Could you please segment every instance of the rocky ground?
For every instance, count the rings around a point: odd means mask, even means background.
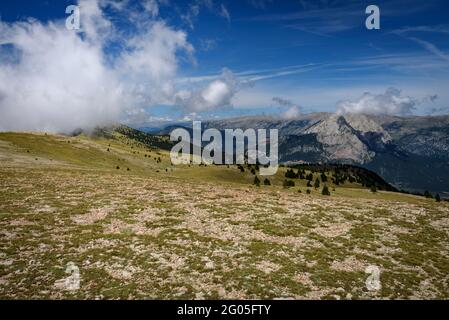
[[[122,170],[93,170],[74,166],[52,165],[52,160],[18,158],[13,163],[3,152],[0,173],[0,299],[212,299],[323,299],[432,299],[449,298],[449,204],[406,195],[380,194],[377,198],[369,195],[369,191],[361,190],[351,196],[330,196],[299,194],[298,190],[225,183],[205,180],[201,182],[160,172],[144,175],[133,174]],[[369,291],[366,284],[371,274],[365,272],[368,266],[379,267],[381,289]],[[79,271],[79,288],[70,289],[64,279],[70,276],[66,272],[68,266]]]

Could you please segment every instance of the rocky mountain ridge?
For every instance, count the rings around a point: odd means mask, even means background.
[[[428,190],[449,193],[449,134],[449,116],[417,116],[409,117],[364,115],[324,113],[313,113],[304,115],[292,120],[283,120],[269,116],[232,118],[203,122],[204,128],[231,129],[239,128],[244,130],[250,128],[279,129],[279,152],[280,162],[289,163],[311,162],[326,163],[343,163],[359,165],[374,171],[398,188],[413,191],[421,191]],[[169,133],[170,129],[160,132]]]

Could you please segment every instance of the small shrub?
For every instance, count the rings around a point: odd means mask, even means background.
[[[323,172],[321,175],[321,180],[324,184],[325,181],[326,183],[328,179],[327,178],[326,174]]]
[[[283,185],[284,188],[294,187],[295,186],[295,182],[291,180],[286,180],[288,179],[284,180]]]
[[[330,196],[331,195],[327,185],[325,185],[322,190],[322,195]]]
[[[424,195],[426,198],[430,198],[430,199],[434,197],[432,195],[427,189],[424,193]]]

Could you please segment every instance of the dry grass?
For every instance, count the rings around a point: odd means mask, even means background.
[[[143,159],[142,153],[151,151],[139,149],[141,153],[115,141],[96,141],[82,137],[78,143],[89,149],[92,165],[77,159],[67,161],[66,154],[86,156],[84,151],[71,151],[66,137],[33,136],[34,144],[23,146],[30,138],[0,136],[0,298],[13,299],[75,298],[86,299],[139,299],[150,298],[187,299],[308,298],[369,299],[448,298],[449,286],[449,206],[445,203],[440,204],[421,198],[385,193],[374,196],[361,189],[346,189],[330,197],[302,194],[275,186],[258,188],[244,183],[214,179],[218,170],[238,172],[237,168],[171,168],[164,153],[162,163],[154,162],[155,150],[150,160]],[[69,292],[54,284],[66,276],[65,269],[68,262],[74,262],[80,269],[81,281],[80,290]],[[368,291],[365,286],[367,275],[363,272],[368,265],[377,265],[381,270],[382,290],[375,292]],[[47,139],[46,145],[61,143],[59,152],[48,150],[41,153],[36,145],[40,139]],[[115,169],[114,163],[120,157],[132,170]],[[111,151],[104,150],[111,144]]]

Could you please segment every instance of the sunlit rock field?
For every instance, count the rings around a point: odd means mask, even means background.
[[[291,188],[282,188],[286,168],[281,168],[276,177],[270,177],[272,186],[253,186],[254,175],[247,170],[243,173],[235,166],[172,166],[167,151],[151,148],[118,132],[107,138],[94,138],[82,135],[74,137],[36,133],[0,133],[0,298],[5,299],[413,299],[449,299],[449,203],[410,195],[380,191],[374,193],[358,185],[330,186],[331,196],[323,196],[320,189],[309,188],[312,193],[306,194],[305,182],[301,181]],[[63,284],[69,262],[79,269],[79,289],[69,290]],[[371,274],[365,272],[370,265],[380,269],[379,287],[371,291],[366,283]]]

